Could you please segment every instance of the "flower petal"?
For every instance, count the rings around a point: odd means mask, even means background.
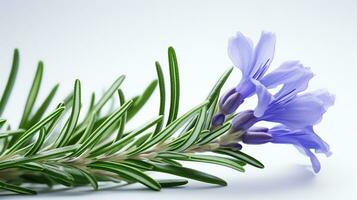
[[[317,158],[311,150],[314,149],[316,153],[323,153],[327,155],[327,156],[331,154],[328,144],[325,142],[314,132],[312,127],[308,127],[303,129],[297,130],[292,130],[285,126],[276,126],[267,132],[272,135],[271,143],[287,144],[291,144],[295,146],[299,151],[309,157],[313,168],[316,174],[319,172],[321,167],[320,163]]]
[[[277,68],[271,72],[267,74],[261,79],[261,83],[267,87],[268,88],[273,88],[279,85],[294,81],[298,79],[300,77],[305,74],[309,74],[313,75],[309,68],[304,67],[299,61],[287,61],[283,63]]]
[[[237,32],[235,37],[230,38],[228,46],[228,54],[230,58],[234,65],[240,69],[243,75],[243,77],[247,77],[248,76],[250,71],[251,71],[251,64],[253,57],[253,44],[251,40],[243,35],[241,32]]]
[[[303,148],[303,150],[305,153],[310,159],[314,172],[317,173],[320,171],[321,167],[321,165],[315,154],[314,154],[308,149]]]
[[[286,103],[275,104],[275,105],[269,107],[265,114],[259,119],[273,122],[277,122],[285,125],[293,129],[297,129],[315,125],[315,124],[319,123],[328,106],[332,104],[334,100],[334,96],[330,94],[326,91],[322,92],[318,90],[317,92],[309,93],[303,95],[297,96],[290,101]]]
[[[274,95],[274,97],[278,99],[280,98],[284,98],[288,95],[290,98],[307,89],[309,81],[310,81],[313,76],[313,73],[307,68],[300,67],[296,70],[295,71],[295,75],[291,77],[291,79],[285,82],[282,88],[279,92]]]
[[[257,106],[254,111],[254,115],[257,117],[262,117],[269,106],[273,99],[273,97],[269,92],[266,87],[259,82],[260,81],[252,80],[256,87],[256,93],[258,97],[258,102]]]
[[[330,106],[334,105],[335,99],[335,95],[334,95],[330,93],[326,90],[324,89],[320,89],[322,90],[317,90],[313,92],[314,96],[315,96],[319,99],[320,99],[324,106],[325,110],[327,110]]]
[[[297,61],[289,61],[285,62],[276,69],[270,73],[266,75],[261,79],[261,83],[268,88],[273,88],[279,85],[283,84],[283,86],[278,93],[273,96],[278,99],[285,97],[288,95],[291,97],[306,89],[310,80],[313,76],[313,73],[307,68],[302,65]]]
[[[273,59],[275,50],[276,37],[274,33],[268,32],[262,32],[260,39],[255,48],[254,53],[254,66],[252,66],[250,73],[249,73],[252,78],[255,75],[262,76],[268,68]],[[257,73],[258,71],[259,75]]]

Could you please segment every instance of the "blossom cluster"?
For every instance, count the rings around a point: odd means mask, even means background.
[[[231,145],[240,148],[240,143],[247,144],[263,144],[267,143],[286,144],[292,144],[301,152],[310,158],[313,169],[316,173],[320,171],[320,163],[315,154],[316,153],[323,153],[327,156],[331,154],[329,145],[316,134],[313,127],[321,121],[323,115],[330,106],[334,104],[335,97],[327,91],[322,89],[311,92],[305,92],[311,79],[314,75],[309,68],[304,66],[298,61],[288,61],[284,62],[278,67],[268,73],[268,70],[273,60],[275,49],[276,38],[275,34],[268,32],[262,32],[259,42],[254,46],[252,40],[239,32],[234,37],[230,38],[228,46],[228,54],[235,67],[236,67],[242,72],[242,78],[236,87],[229,90],[220,98],[219,105],[219,110],[214,117],[211,124],[212,128],[220,126],[225,122],[228,116],[233,114],[247,98],[256,95],[258,100],[256,108],[252,110],[239,111],[232,121],[232,127],[229,134],[238,133],[235,141]],[[262,127],[256,126],[259,121],[272,122],[277,125],[271,128]]]

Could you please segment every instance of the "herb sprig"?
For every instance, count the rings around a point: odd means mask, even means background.
[[[222,87],[233,69],[228,69],[216,83],[205,100],[179,117],[180,88],[179,69],[175,51],[171,46],[168,50],[169,70],[169,84],[165,82],[163,71],[160,64],[156,61],[157,80],[152,81],[147,87],[142,94],[131,98],[126,97],[120,87],[126,76],[120,76],[98,100],[93,92],[88,111],[84,113],[82,103],[81,84],[80,80],[75,80],[73,92],[60,103],[51,111],[50,106],[59,86],[55,85],[37,109],[34,106],[38,99],[43,73],[43,63],[39,62],[18,128],[14,128],[2,117],[14,85],[19,67],[19,51],[15,49],[11,71],[0,102],[0,189],[21,194],[37,194],[34,189],[23,187],[23,183],[44,184],[50,186],[58,184],[71,187],[86,185],[91,185],[94,190],[99,190],[98,182],[115,182],[124,181],[128,183],[140,183],[148,188],[157,191],[162,188],[180,186],[189,183],[186,179],[190,179],[223,186],[228,185],[223,179],[205,172],[183,166],[179,161],[201,162],[225,166],[243,173],[246,164],[260,168],[264,167],[262,163],[239,150],[227,147],[222,147],[222,142],[226,142],[231,125],[229,119],[221,126],[214,128],[210,127],[213,115],[217,109],[218,100]],[[159,86],[160,104],[157,116],[131,130],[127,130],[125,124],[139,113],[141,109],[152,95],[157,86]],[[185,179],[176,179],[158,180],[147,174],[151,171],[175,175]],[[101,112],[104,105],[114,98],[119,98],[120,107],[105,114]],[[168,105],[169,113],[164,113]],[[168,84],[170,93],[165,90]],[[167,103],[167,96],[171,98]]]

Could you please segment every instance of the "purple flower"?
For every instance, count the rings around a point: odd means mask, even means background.
[[[266,88],[262,87],[256,91],[258,91],[258,107],[254,110],[249,110],[241,112],[233,119],[231,132],[242,130],[247,130],[259,121],[264,121],[280,123],[293,129],[299,129],[315,125],[321,120],[323,115],[331,105],[333,105],[335,97],[325,90],[317,90],[317,91],[300,95],[295,94],[296,88],[290,92],[283,93],[280,91],[274,96],[270,94]]]
[[[242,130],[247,130],[260,120],[259,119],[255,117],[254,112],[253,110],[245,110],[247,111],[240,112],[232,121],[232,125],[231,132],[234,132]]]
[[[306,68],[297,61],[291,61],[285,62],[278,68],[267,74],[266,73],[274,56],[276,38],[273,33],[266,32],[262,32],[260,39],[255,48],[253,48],[253,44],[249,38],[245,37],[242,33],[238,32],[235,37],[233,37],[229,40],[228,53],[234,65],[242,71],[242,78],[239,84],[224,94],[221,98],[219,104],[220,110],[213,119],[212,127],[220,125],[224,116],[233,113],[244,101],[248,97],[254,95],[257,91],[257,85],[261,85],[268,89],[276,87],[280,85],[284,85],[284,87],[292,87],[296,81],[302,79],[310,79],[313,75],[308,68]]]
[[[262,32],[262,33],[259,41],[255,48],[254,48],[251,40],[243,35],[242,33],[238,32],[235,37],[233,37],[229,40],[228,49],[228,54],[234,65],[236,67],[240,69],[242,73],[242,78],[238,86],[232,89],[225,94],[220,100],[220,108],[223,114],[229,114],[233,113],[244,100],[246,98],[254,94],[255,90],[254,84],[252,84],[251,79],[260,80],[265,73],[269,67],[273,59],[275,48],[275,43],[276,39],[274,33]],[[236,96],[233,98],[234,102],[232,102],[232,96]]]
[[[313,168],[316,174],[319,172],[321,167],[320,163],[315,155],[311,150],[313,150],[317,153],[323,153],[327,156],[331,155],[330,149],[328,144],[319,137],[313,130],[311,126],[300,129],[292,130],[285,126],[277,126],[269,130],[263,129],[257,131],[253,129],[248,130],[242,137],[242,141],[247,144],[263,144],[269,142],[279,144],[291,144],[295,146],[299,151],[309,157]]]
[[[248,110],[238,113],[236,117],[232,120],[232,126],[230,133],[239,132],[236,134],[242,134],[231,144],[236,144],[240,141],[247,144],[262,144],[270,142],[273,143],[292,144],[296,146],[301,152],[310,157],[313,168],[316,173],[320,170],[320,164],[312,150],[316,153],[321,153],[330,154],[329,147],[313,130],[313,126],[321,120],[323,115],[330,106],[334,104],[335,97],[325,90],[319,90],[309,93],[301,93],[306,90],[313,75],[309,68],[305,67],[297,61],[288,61],[281,64],[280,66],[269,73],[266,73],[274,57],[275,45],[275,35],[267,32],[262,32],[260,39],[255,48],[249,38],[238,32],[236,35],[229,40],[228,53],[235,67],[239,68],[242,73],[242,78],[238,85],[225,93],[221,98],[219,104],[219,111],[214,117],[212,121],[212,128],[221,125],[225,120],[226,115],[233,114],[246,98],[256,94],[258,98],[258,104],[254,110]],[[253,127],[258,121],[264,121],[278,123],[279,125],[271,129]],[[282,86],[277,93],[271,94],[270,89]]]
[[[258,98],[258,105],[254,112],[254,114],[258,121],[264,121],[275,122],[283,124],[293,129],[297,129],[315,125],[322,119],[323,114],[327,111],[328,107],[332,106],[334,103],[335,97],[326,90],[318,90],[310,93],[300,94],[296,94],[303,88],[298,85],[296,87],[292,87],[284,85],[282,89],[275,95],[271,95],[265,87],[260,85],[257,90]],[[299,84],[305,84],[302,80]]]

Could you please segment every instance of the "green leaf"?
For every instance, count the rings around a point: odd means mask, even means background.
[[[159,180],[155,180],[161,185],[162,188],[177,187],[180,186],[185,185],[189,182],[188,181],[184,179],[163,179]]]
[[[178,176],[187,178],[207,183],[220,185],[222,186],[226,186],[227,184],[224,180],[220,178],[203,172],[196,170],[184,167],[174,166],[175,165],[159,164],[154,164],[155,167],[150,171],[154,171],[171,174]]]
[[[164,76],[162,70],[161,66],[160,66],[159,62],[155,62],[156,68],[158,80],[160,94],[160,98],[159,115],[160,115],[164,116],[165,110],[166,95],[165,86]],[[163,125],[164,121],[162,121],[158,123],[154,132],[154,136],[155,135],[162,130]]]
[[[65,131],[61,132],[55,143],[55,147],[60,147],[65,146],[68,142],[70,138],[76,127],[78,120],[80,112],[81,104],[81,88],[80,81],[78,80],[75,81],[74,92],[74,96],[72,106],[72,111],[70,117],[69,117],[67,126],[65,126]]]
[[[98,113],[100,110],[105,104],[113,95],[119,88],[123,81],[124,81],[125,77],[124,75],[123,75],[119,77],[111,86],[104,94],[100,99],[95,105],[92,110],[93,113]]]
[[[4,119],[0,119],[0,128],[2,128],[2,127],[6,122],[6,120]]]
[[[182,133],[181,135],[170,142],[169,145],[168,149],[171,150],[176,149],[176,147],[180,146],[182,142],[183,142],[191,135],[193,130],[192,129],[186,132],[187,133]]]
[[[155,80],[151,82],[144,91],[142,95],[135,101],[134,102],[133,106],[128,110],[127,117],[127,121],[128,121],[137,114],[138,111],[143,107],[150,97],[154,91],[157,85],[158,81],[156,80]]]
[[[228,122],[232,121],[238,114],[239,113],[235,113],[233,114],[232,114],[228,116],[227,116],[225,121]]]
[[[233,69],[234,68],[231,68],[225,71],[225,72],[216,83],[210,92],[207,98],[205,99],[209,101],[209,104],[206,106],[209,108],[215,103],[216,99],[218,100],[221,89],[228,78]],[[183,130],[185,131],[189,130],[194,126],[195,120],[194,120]],[[211,125],[209,124],[211,123],[207,123],[206,127],[207,126]],[[211,118],[210,120],[208,122],[210,122]],[[213,114],[215,113],[210,113]]]
[[[119,175],[120,176],[122,175],[127,176],[141,183],[151,189],[157,191],[159,191],[161,188],[160,184],[149,176],[137,169],[128,165],[116,163],[114,162],[94,162],[96,163],[91,163],[88,167],[96,169],[103,170],[115,173]]]
[[[32,183],[45,184],[50,188],[52,188],[53,184],[53,181],[47,176],[43,174],[25,174],[21,175],[21,179],[22,179],[25,181],[23,182],[28,182],[34,184]]]
[[[13,192],[20,194],[37,194],[37,192],[33,190],[26,188],[11,184],[0,181],[0,189],[1,189]]]
[[[182,167],[182,164],[174,160],[163,158],[155,158],[155,162],[156,160],[157,162],[171,165]]]
[[[135,168],[141,169],[144,170],[151,170],[153,167],[154,166],[144,161],[135,159],[127,159],[124,161],[122,161],[123,164],[131,166]]]
[[[159,152],[157,156],[157,157],[167,159],[185,160],[187,160],[191,158],[187,155],[183,153],[176,152],[166,151],[167,152],[163,151],[165,152]]]
[[[129,109],[132,103],[131,99],[130,101],[127,102],[116,111],[110,116],[96,129],[94,131],[91,135],[91,137],[86,138],[84,142],[83,142],[78,150],[72,155],[70,156],[77,156],[81,155],[84,151],[88,150],[89,151],[98,141],[103,135],[102,134],[115,123],[116,123],[119,118]]]
[[[117,135],[115,141],[116,141],[122,138],[122,136],[124,132],[125,126],[127,119],[127,113],[124,113],[119,122],[118,134]],[[125,102],[125,97],[123,92],[120,88],[118,91],[118,94],[121,107]]]
[[[0,170],[8,168],[11,168],[21,164],[42,160],[54,158],[60,158],[60,157],[72,152],[78,148],[78,145],[71,145],[73,146],[68,146],[51,150],[46,151],[32,156],[26,157],[22,157],[7,161],[1,162],[0,165]]]
[[[0,116],[2,115],[7,103],[11,93],[14,86],[18,70],[19,66],[19,53],[18,49],[15,49],[14,51],[12,65],[9,77],[2,95],[1,97],[0,104]]]
[[[94,92],[92,92],[89,105],[88,110],[86,116],[90,116],[94,107],[95,103],[95,99],[96,97]]]
[[[199,135],[203,128],[206,117],[207,108],[205,105],[201,110],[197,120],[196,119],[196,124],[193,130],[189,135],[182,143],[178,148],[174,149],[174,151],[179,151],[177,152],[183,151],[192,146],[196,141],[199,137]]]
[[[109,141],[103,144],[99,145],[92,149],[91,153],[86,157],[89,158],[93,158],[102,154],[101,153],[100,151],[104,148],[106,148],[113,144],[113,141]]]
[[[74,96],[73,92],[73,91],[69,93],[62,101],[64,105],[66,108],[69,108],[73,105],[71,104],[73,100],[72,101],[73,97],[73,94]]]
[[[173,47],[169,47],[168,52],[169,67],[170,77],[170,106],[168,119],[167,124],[168,125],[175,120],[176,120],[178,114],[179,106],[180,90],[179,73],[177,60],[175,51]]]
[[[96,117],[96,113],[93,113],[91,117],[90,117],[85,130],[78,143],[81,144],[90,137],[93,129]]]
[[[9,153],[13,152],[21,147],[27,140],[28,139],[39,130],[48,123],[52,121],[52,120],[56,120],[61,114],[64,110],[64,107],[59,107],[52,113],[48,116],[43,119],[37,123],[21,135],[10,148],[4,153]]]
[[[219,95],[217,95],[214,99],[209,108],[207,114],[207,118],[205,124],[204,129],[210,129],[211,123],[212,123],[212,119],[214,115],[217,111],[217,105],[219,97]]]
[[[194,161],[199,162],[208,163],[225,166],[236,170],[242,172],[244,172],[245,171],[242,165],[244,165],[245,164],[239,161],[238,161],[223,157],[216,156],[210,155],[191,155],[189,159],[189,161]]]
[[[59,167],[45,164],[44,166],[43,164],[43,173],[44,173],[52,178],[57,182],[63,185],[68,186],[73,186],[74,180],[73,176],[60,168]]]
[[[46,131],[47,129],[46,133],[46,136],[50,134],[48,133],[51,133],[57,124],[58,122],[61,118],[60,116],[58,117],[54,120],[51,121],[47,126]],[[65,108],[65,104],[63,103],[59,103],[56,107],[56,109],[63,107]],[[63,115],[63,112],[62,113]]]
[[[9,143],[9,139],[6,137],[2,139],[2,144],[0,146],[0,155],[4,155],[3,154],[6,150],[8,147]]]
[[[240,151],[236,151],[228,149],[222,148],[215,151],[213,152],[217,153],[227,155],[242,161],[247,163],[258,168],[264,168],[264,166],[261,162],[250,156]]]
[[[59,85],[60,84],[56,84],[52,89],[41,105],[37,110],[33,116],[29,121],[29,126],[31,126],[40,120],[50,104],[54,97],[58,89]]]
[[[31,163],[27,163],[20,165],[17,166],[20,168],[25,169],[33,171],[43,171],[44,168],[42,167],[43,166],[37,163],[33,162]]]
[[[38,64],[37,70],[31,88],[26,102],[24,111],[22,115],[21,121],[19,127],[22,128],[28,128],[28,121],[32,110],[34,105],[37,98],[41,83],[43,72],[43,63],[41,60]]]
[[[210,92],[207,98],[207,100],[209,100],[210,104],[209,102],[208,107],[210,107],[214,101],[215,98],[217,98],[217,95],[218,97],[223,86],[227,80],[233,69],[233,67],[230,68],[224,72],[224,73],[216,83]]]
[[[231,126],[231,123],[227,122],[226,123],[219,127],[214,129],[214,130],[209,132],[205,134],[202,134],[200,141],[199,140],[198,145],[202,145],[207,144],[211,142],[222,135],[226,133],[230,130]]]
[[[133,151],[128,153],[128,155],[133,155],[140,152],[148,149],[154,145],[160,142],[164,141],[170,137],[180,128],[186,123],[186,121],[196,114],[203,107],[209,102],[206,101],[201,104],[195,107],[188,112],[183,115],[182,116],[171,123],[151,139],[146,142]]]
[[[91,173],[84,169],[78,167],[72,166],[73,167],[79,171],[89,182],[93,188],[94,190],[98,190],[98,183],[96,179]]]
[[[4,138],[18,134],[21,134],[25,132],[25,130],[23,129],[19,129],[17,130],[9,130],[0,132],[0,139],[3,138]]]
[[[25,155],[25,157],[33,155],[37,153],[40,149],[44,142],[46,134],[46,129],[43,127],[42,127],[39,133],[39,137],[38,137],[36,142],[35,142],[30,150],[31,151],[28,151]]]
[[[107,152],[114,153],[127,144],[135,137],[146,130],[155,125],[159,122],[162,121],[162,116],[159,116],[151,120],[145,124],[138,128],[133,131],[128,135],[115,142],[111,145],[103,148],[94,152],[97,155],[99,155]]]
[[[137,139],[135,139],[135,141],[131,144],[130,145],[127,149],[129,149],[137,147],[141,145],[146,142],[146,141],[151,139],[153,137],[153,133],[151,132],[149,132],[141,136]],[[163,121],[162,119],[161,121],[157,122],[159,123]]]
[[[225,166],[236,170],[239,171],[243,172],[246,170],[241,166],[245,164],[241,162],[233,160],[228,158],[210,155],[199,155],[189,154],[191,155],[179,153],[176,153],[172,155],[168,154],[159,154],[158,157],[172,159],[178,160],[189,161],[199,162],[208,163]]]
[[[125,77],[126,76],[122,75],[115,81],[107,91],[105,91],[103,95],[96,104],[92,107],[91,112],[90,114],[89,112],[83,121],[80,125],[78,125],[79,128],[75,131],[72,138],[71,138],[69,143],[75,142],[77,141],[76,139],[80,133],[81,135],[86,128],[86,125],[92,113],[99,113],[101,109],[105,104],[113,95],[119,88],[123,81],[124,81]]]

